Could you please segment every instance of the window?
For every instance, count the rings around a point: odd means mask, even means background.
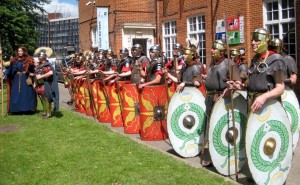
[[[173,49],[173,45],[177,42],[176,35],[177,30],[176,29],[176,21],[172,21],[168,22],[165,22],[163,25],[163,36],[164,44],[163,51],[165,51],[165,55],[167,58],[171,58],[172,56]]]
[[[206,50],[205,31],[205,16],[203,15],[196,15],[198,16],[189,17],[187,21],[188,21],[187,26],[188,24],[188,37],[190,38],[194,38],[199,42],[198,45],[198,49],[200,60],[203,64],[206,64]]]
[[[296,46],[295,23],[295,13],[294,0],[265,0],[264,3],[264,23],[266,27],[270,32],[271,36],[274,38],[279,38],[283,40],[286,51],[291,56],[295,58],[296,58],[296,49],[295,51]]]

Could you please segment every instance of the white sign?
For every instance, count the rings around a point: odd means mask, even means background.
[[[219,19],[221,20],[217,20],[216,31],[216,33],[220,33],[225,32],[225,24],[224,19]]]
[[[240,28],[239,27],[240,31],[240,43],[244,43],[245,38],[244,37],[244,16],[239,16]]]
[[[99,7],[101,8],[97,8],[97,34],[98,32],[96,39],[97,39],[98,51],[99,49],[103,49],[105,50],[109,49],[109,35],[108,18],[108,8],[104,7]]]

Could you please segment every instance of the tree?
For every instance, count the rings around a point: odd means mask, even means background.
[[[44,4],[49,4],[50,0],[1,0],[0,7],[0,33],[1,41],[3,52],[7,54],[12,55],[15,50],[21,45],[25,46],[31,54],[34,52],[35,47],[39,34],[34,28],[41,23],[38,18],[40,13],[46,13],[42,6]]]

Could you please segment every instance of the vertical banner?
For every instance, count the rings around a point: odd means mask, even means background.
[[[109,49],[109,35],[108,18],[108,8],[106,7],[97,7],[97,35],[96,39],[97,39],[98,50],[101,49],[105,49],[105,50]]]

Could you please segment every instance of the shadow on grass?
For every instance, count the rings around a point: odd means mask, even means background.
[[[52,115],[54,117],[59,118],[63,117],[63,114],[59,111],[57,112],[53,112]]]

